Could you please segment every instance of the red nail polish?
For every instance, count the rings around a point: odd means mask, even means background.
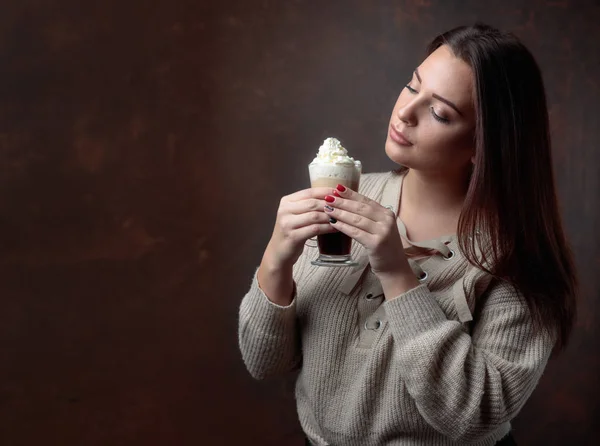
[[[339,184],[335,188],[341,192],[345,192],[346,190],[346,189],[343,185]]]
[[[337,190],[334,189],[333,191],[333,195],[336,197],[341,197]]]
[[[325,201],[331,203],[333,203],[335,200],[336,199],[332,196],[328,195],[325,197]]]

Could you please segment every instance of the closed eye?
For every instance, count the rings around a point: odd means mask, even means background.
[[[432,115],[437,121],[442,123],[447,124],[450,122],[449,119],[439,116],[435,111],[433,107],[430,107],[430,110]]]
[[[431,114],[435,120],[441,123],[445,124],[449,124],[450,120],[441,116],[436,113],[433,107],[430,107],[430,110]],[[418,92],[417,90],[413,88],[409,85],[406,85],[406,89],[412,94],[417,94]]]

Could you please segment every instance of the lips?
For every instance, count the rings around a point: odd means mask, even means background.
[[[414,144],[413,143],[409,141],[403,133],[395,129],[394,125],[390,125],[390,130],[389,134],[392,140],[393,140],[400,145],[407,146],[411,146]]]

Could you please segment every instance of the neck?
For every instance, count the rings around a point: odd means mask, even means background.
[[[459,215],[468,189],[468,174],[462,172],[457,174],[453,174],[446,172],[443,174],[438,173],[409,170],[406,175],[403,181],[402,202],[407,207],[418,211],[419,213],[436,215],[445,214],[454,214]]]

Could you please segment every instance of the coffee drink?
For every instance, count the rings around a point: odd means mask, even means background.
[[[341,145],[340,141],[334,138],[327,138],[319,149],[318,155],[309,166],[311,187],[328,187],[334,189],[339,183],[354,191],[358,190],[362,168],[361,162],[348,156],[347,150]],[[315,264],[331,264],[335,265],[352,263],[350,256],[352,239],[341,232],[319,235],[317,239],[320,256]]]

